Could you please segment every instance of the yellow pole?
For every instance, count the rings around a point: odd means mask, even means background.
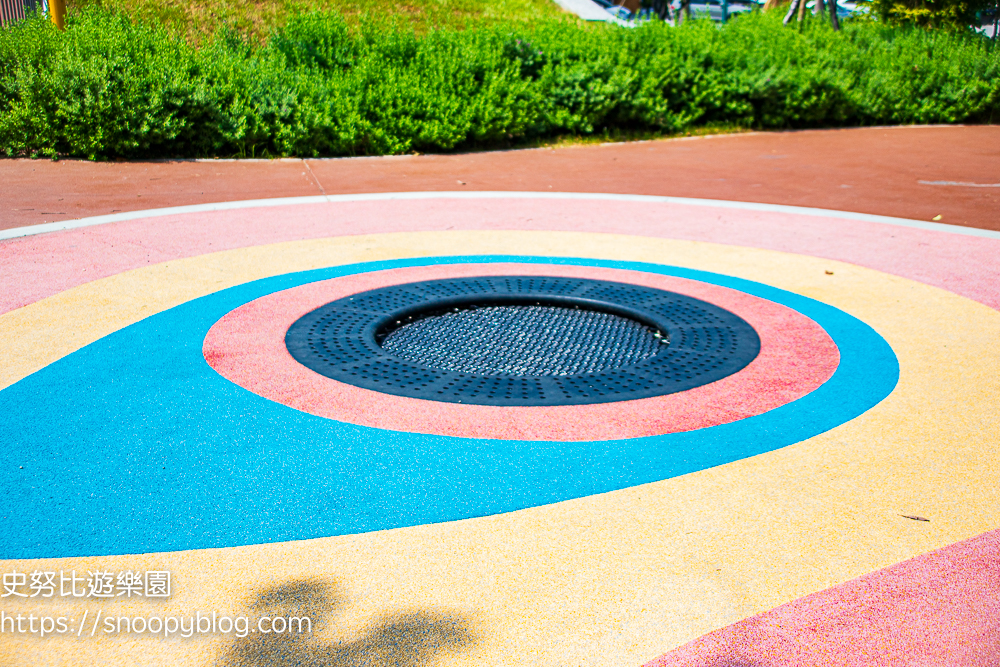
[[[64,30],[65,7],[64,0],[48,0],[49,11],[51,20],[60,30]]]

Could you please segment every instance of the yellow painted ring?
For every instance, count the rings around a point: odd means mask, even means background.
[[[448,254],[545,254],[656,262],[727,274],[767,284],[831,304],[869,324],[890,343],[900,362],[900,383],[887,399],[857,419],[791,447],[662,482],[503,515],[373,533],[280,544],[151,555],[2,562],[3,570],[169,569],[175,576],[175,594],[167,604],[117,600],[102,607],[113,615],[241,611],[263,590],[294,585],[316,604],[308,613],[330,613],[329,623],[307,640],[309,651],[340,641],[373,641],[406,614],[440,630],[441,664],[638,664],[713,629],[890,564],[995,528],[998,493],[991,471],[997,469],[996,435],[1000,430],[994,402],[1000,391],[1000,312],[944,290],[858,266],[785,253],[703,243],[609,235],[536,232],[451,232],[377,235],[282,243],[177,260],[88,283],[1,316],[1,336],[12,343],[1,382],[4,387],[82,346],[142,318],[201,295],[261,277],[343,263]],[[221,655],[242,656],[226,635],[184,642],[150,638],[59,637],[40,645],[36,636],[0,634],[0,659],[27,654],[58,664],[120,664],[209,663]],[[87,605],[56,598],[46,605],[79,616]],[[5,604],[7,614],[38,609],[37,601]],[[931,523],[907,522],[900,514],[931,516]]]

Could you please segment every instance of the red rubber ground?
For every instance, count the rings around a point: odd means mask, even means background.
[[[664,195],[814,207],[931,221],[940,215],[943,223],[1000,230],[1000,126],[959,126],[844,129],[744,134],[620,144],[466,154],[320,160],[111,162],[0,160],[0,229],[127,211],[212,202],[328,194],[411,191],[492,190],[592,192]]]

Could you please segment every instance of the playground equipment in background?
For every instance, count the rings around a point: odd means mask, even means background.
[[[31,13],[37,12],[48,15],[54,24],[60,29],[64,29],[65,7],[64,0],[0,0],[0,26],[5,26],[24,19]]]

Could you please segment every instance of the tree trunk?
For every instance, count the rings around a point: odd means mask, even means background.
[[[788,12],[783,20],[783,24],[787,25],[798,10],[800,4],[804,4],[805,0],[793,0],[790,6]]]
[[[837,12],[837,0],[828,0],[828,4],[830,9],[831,22],[832,26],[835,31],[839,31],[840,28],[839,23],[839,18]]]

